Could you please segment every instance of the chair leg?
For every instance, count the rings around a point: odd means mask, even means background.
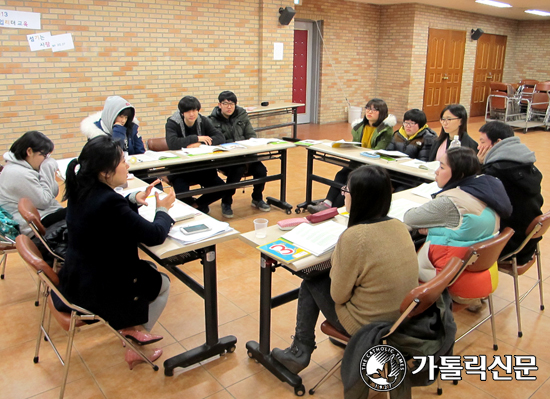
[[[314,387],[309,390],[309,395],[313,395],[317,389],[318,388],[329,378],[333,375],[340,366],[342,361],[342,359],[340,359],[322,378]]]
[[[39,351],[42,338],[42,333],[44,332],[46,337],[48,335],[47,334],[44,329],[44,324],[46,309],[46,300],[44,300],[42,306],[40,319],[38,335],[36,344],[35,353],[34,360],[33,358],[34,363],[38,363],[39,359]]]
[[[493,338],[493,348],[496,352],[498,349],[498,347],[496,333],[496,329],[495,316],[493,302],[492,294],[491,293],[488,297],[489,310],[490,314],[491,325]]]
[[[537,247],[536,252],[537,259],[538,279],[540,298],[540,302],[541,304],[539,309],[544,310],[543,290],[542,281],[543,283],[542,272],[542,265],[540,249],[539,243],[537,243]]]
[[[104,325],[110,330],[120,339],[126,344],[126,348],[132,349],[134,351],[141,356],[142,359],[152,367],[154,371],[158,371],[159,367],[154,363],[131,341],[125,336],[121,334],[116,330],[112,328],[109,324],[105,323]]]
[[[437,383],[437,395],[442,395],[442,391],[441,382],[440,374],[438,373],[436,381]]]
[[[66,352],[64,364],[64,372],[62,381],[61,385],[61,389],[59,398],[61,399],[63,398],[68,376],[69,369],[70,365],[70,360],[75,331],[76,331],[76,323],[77,313],[73,310],[71,313],[71,318],[69,331],[69,335]]]
[[[37,298],[35,302],[35,306],[37,307],[41,304],[39,303],[41,294],[42,282],[40,278],[39,277],[37,284]]]
[[[7,254],[8,253],[4,252],[1,261],[0,259],[0,263],[2,263],[2,270],[0,275],[0,279],[4,279],[5,275],[5,271],[7,260]]]
[[[512,262],[512,266],[514,285],[515,300],[518,329],[518,337],[522,337],[521,317],[520,306],[521,303],[519,289],[519,278],[517,268],[517,261],[515,257],[514,257]]]

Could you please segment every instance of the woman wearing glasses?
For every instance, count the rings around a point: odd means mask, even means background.
[[[397,122],[395,116],[388,113],[388,108],[386,103],[381,99],[376,98],[371,100],[366,104],[365,111],[365,115],[362,122],[353,127],[351,133],[354,142],[361,142],[361,147],[377,150],[383,150],[390,144],[393,134],[393,127]],[[344,197],[340,194],[340,190],[332,186],[328,191],[326,199],[316,205],[309,205],[306,209],[313,214],[333,207],[340,207],[344,205]],[[349,168],[345,167],[336,174],[334,181],[344,185],[350,172],[363,164],[356,162],[352,162]]]
[[[296,326],[292,345],[285,350],[274,348],[271,356],[296,375],[309,364],[315,345],[315,327],[320,311],[337,330],[353,335],[364,325],[377,321],[395,321],[400,315],[399,308],[402,300],[408,292],[418,285],[418,264],[414,246],[407,228],[402,222],[387,216],[391,204],[392,188],[388,171],[378,166],[370,165],[361,167],[351,172],[346,186],[342,187],[346,208],[349,212],[348,228],[342,233],[332,254],[330,275],[324,275],[307,280],[303,280],[298,298]]]
[[[462,147],[467,147],[472,148],[477,154],[478,148],[478,143],[469,136],[467,132],[467,122],[468,118],[466,109],[461,104],[450,104],[442,110],[440,117],[442,128],[438,139],[431,150],[428,161],[439,161],[446,152],[455,135],[458,135]]]
[[[42,224],[47,227],[65,218],[66,211],[56,199],[59,189],[55,176],[58,166],[56,161],[50,155],[54,148],[53,142],[41,132],[35,131],[29,131],[14,142],[9,151],[4,154],[4,159],[7,163],[0,175],[0,206],[12,215],[19,224],[21,234],[31,235],[31,229],[18,212],[18,203],[21,198],[29,198],[40,214]]]
[[[437,135],[432,129],[428,127],[425,113],[418,109],[412,109],[405,112],[403,119],[403,125],[399,130],[394,133],[392,141],[386,149],[399,151],[405,153],[411,158],[418,159],[424,161],[428,161],[429,155],[434,143],[437,139]]]

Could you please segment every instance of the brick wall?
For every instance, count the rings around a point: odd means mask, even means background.
[[[516,55],[517,64],[515,72],[512,76],[514,81],[518,81],[522,79],[535,79],[541,81],[545,81],[550,80],[550,21],[547,20],[543,21],[523,21],[519,22],[519,31],[522,34],[518,37]]]
[[[380,55],[378,51],[380,6],[346,1],[332,0],[318,1],[307,0],[301,5],[296,6],[296,18],[318,21],[323,21],[322,30],[324,44],[321,56],[320,81],[319,123],[348,121],[345,109],[348,105],[346,98],[352,106],[364,107],[368,99],[378,96],[376,82],[378,63]]]
[[[29,2],[0,0],[0,9],[41,12],[42,27],[40,31],[1,28],[2,57],[0,81],[0,151],[6,150],[16,138],[26,131],[36,129],[45,132],[56,143],[56,158],[76,155],[85,141],[79,130],[79,123],[87,115],[102,109],[105,98],[110,95],[120,95],[135,105],[144,138],[163,136],[166,119],[177,109],[177,103],[183,95],[194,95],[202,102],[202,114],[210,114],[220,91],[230,89],[236,92],[240,105],[255,105],[267,96],[271,102],[291,100],[291,79],[288,75],[292,61],[292,25],[285,27],[278,25],[278,12],[281,2],[272,0],[259,0],[182,2],[173,0],[130,0],[125,2],[104,0],[42,1]],[[75,45],[75,50],[53,53],[49,50],[30,52],[26,34],[48,31],[53,35],[71,32]],[[274,40],[285,43],[285,61],[273,61],[272,50]]]

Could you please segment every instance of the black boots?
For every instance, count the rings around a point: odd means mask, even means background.
[[[306,345],[295,338],[291,346],[285,350],[274,348],[271,353],[272,357],[287,368],[291,373],[297,374],[308,366],[311,358],[311,354],[315,348],[315,346]]]

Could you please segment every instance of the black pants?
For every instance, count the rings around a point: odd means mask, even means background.
[[[223,172],[227,175],[226,183],[235,183],[240,181],[244,177],[247,172],[253,176],[253,178],[262,178],[267,176],[267,168],[260,162],[256,162],[246,165],[237,165],[223,169]],[[261,183],[253,186],[252,199],[256,201],[259,201],[263,199],[263,192],[265,187],[265,183]],[[235,189],[226,191],[222,199],[222,203],[230,205],[232,204],[232,198],[236,191]]]
[[[199,184],[203,187],[212,187],[225,184],[223,180],[219,177],[216,169],[209,169],[207,170],[173,175],[169,177],[175,192],[177,194],[189,191],[191,184]],[[202,195],[196,201],[197,206],[206,206],[216,201],[226,195],[227,191],[221,191]],[[182,200],[190,205],[195,201],[190,197]]]

